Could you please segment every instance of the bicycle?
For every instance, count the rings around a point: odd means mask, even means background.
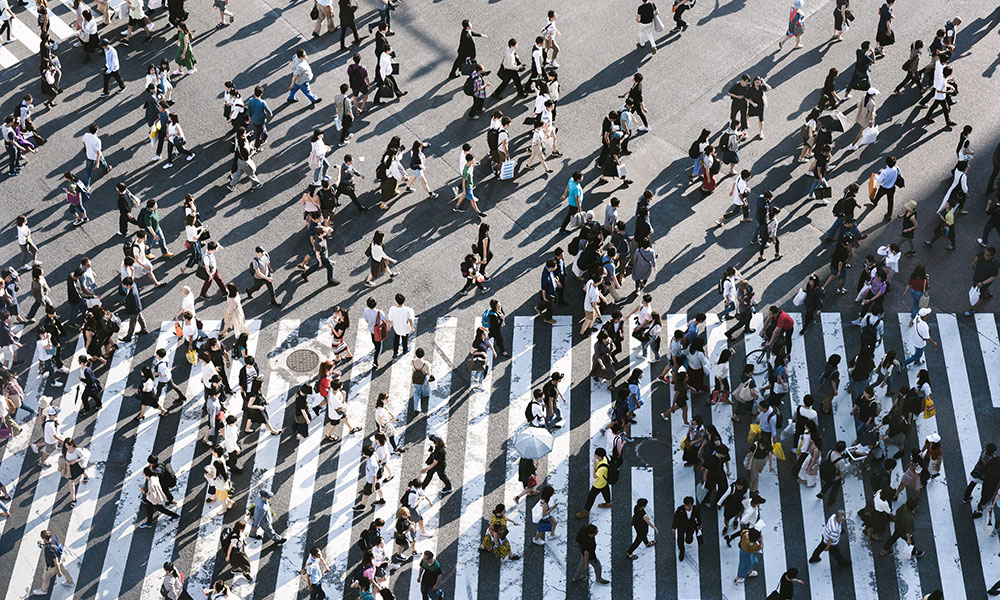
[[[753,364],[753,376],[767,375],[770,365],[771,352],[769,347],[763,346],[746,354],[745,364]]]

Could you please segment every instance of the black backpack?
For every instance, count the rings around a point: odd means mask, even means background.
[[[862,329],[860,335],[860,344],[862,348],[873,350],[877,343],[877,325],[878,321],[875,323],[866,323]]]
[[[463,86],[463,93],[467,96],[473,96],[475,88],[474,79],[475,75],[470,75],[466,80]]]
[[[173,488],[177,483],[177,478],[175,473],[172,469],[169,464],[160,463],[157,473],[162,485],[165,489]]]
[[[693,159],[697,159],[700,155],[699,146],[700,148],[700,144],[699,140],[692,143],[689,149],[689,158]]]
[[[617,483],[620,475],[619,470],[617,466],[609,462],[610,463],[605,464],[606,470],[606,479],[609,485],[613,485]]]
[[[499,145],[499,129],[491,128],[487,132],[487,140],[488,148],[490,152],[496,151]]]
[[[76,288],[75,281],[70,274],[70,276],[68,276],[66,281],[67,287],[67,298],[69,303],[74,305],[79,304],[82,300]]]
[[[387,177],[387,169],[388,165],[386,163],[384,159],[376,168],[376,176],[375,176],[377,180],[385,180]]]
[[[836,477],[837,473],[835,464],[841,460],[843,460],[843,455],[832,461],[830,457],[832,450],[826,453],[826,455],[821,463],[819,470],[819,474],[822,481],[826,482],[831,481]]]
[[[233,535],[233,531],[231,527],[224,527],[221,532],[220,537],[221,546],[223,551],[227,551],[232,541]]]
[[[124,257],[130,257],[134,258],[135,241],[130,239],[126,240],[122,247]]]

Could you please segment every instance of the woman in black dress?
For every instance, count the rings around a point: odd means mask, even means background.
[[[166,415],[167,411],[160,407],[158,395],[156,393],[156,385],[154,376],[152,370],[147,366],[140,367],[140,376],[142,381],[139,393],[140,407],[140,411],[135,420],[143,420],[147,406],[159,410],[161,417]]]
[[[895,38],[891,23],[893,19],[892,8],[895,0],[887,0],[879,10],[879,21],[876,36],[876,44],[875,53],[878,59],[884,56],[884,47],[891,45],[895,42]]]
[[[831,39],[834,41],[841,41],[842,37],[843,31],[849,27],[849,22],[854,17],[850,13],[850,0],[837,0],[834,12],[834,34]]]

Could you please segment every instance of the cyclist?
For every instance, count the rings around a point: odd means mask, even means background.
[[[794,326],[794,321],[788,313],[780,309],[775,305],[771,305],[763,323],[761,336],[766,340],[764,346],[770,349],[772,353],[777,352],[778,348],[783,348],[785,356],[790,354],[792,341],[792,333]]]

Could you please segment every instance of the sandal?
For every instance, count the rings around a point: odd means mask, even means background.
[[[362,431],[362,428],[360,427],[355,427],[350,430],[351,435],[352,434],[357,433]]]

